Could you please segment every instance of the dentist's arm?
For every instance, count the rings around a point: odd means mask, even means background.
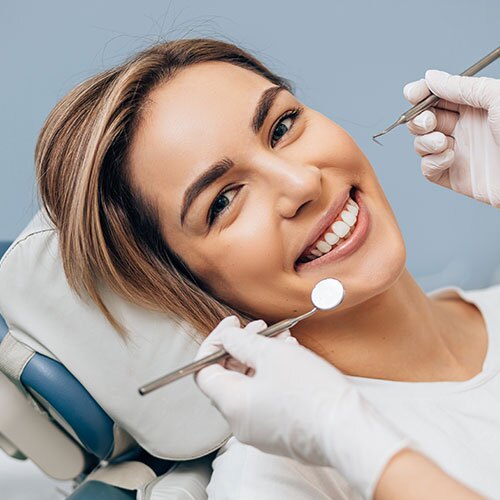
[[[195,377],[196,383],[228,421],[237,439],[272,454],[290,457],[308,464],[335,467],[366,499],[387,500],[404,498],[411,499],[455,498],[472,499],[481,498],[447,475],[432,462],[411,448],[414,443],[396,429],[367,401],[339,370],[311,351],[298,344],[288,331],[282,333],[279,338],[267,338],[256,334],[267,325],[262,320],[251,322],[242,330],[237,317],[231,316],[221,321],[201,345],[196,358],[206,356],[223,347],[232,355],[225,367],[217,364],[204,368]]]
[[[422,156],[421,167],[423,175],[430,181],[489,204],[500,209],[500,80],[494,78],[453,76],[441,71],[429,70],[421,80],[407,84],[404,89],[404,95],[413,105],[429,94],[429,90],[441,99],[436,106],[420,114],[407,124],[410,132],[416,135],[414,146],[417,153]]]

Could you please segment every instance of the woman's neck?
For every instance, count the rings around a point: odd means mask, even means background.
[[[465,328],[464,319],[471,318],[469,310],[466,317],[457,306],[449,301],[432,299],[424,293],[409,272],[405,269],[396,283],[386,291],[346,311],[334,313],[334,317],[318,314],[294,327],[292,333],[301,343],[329,361],[346,375],[393,380],[420,381],[447,380],[454,376],[464,380],[476,374],[469,372],[472,366],[466,366]]]

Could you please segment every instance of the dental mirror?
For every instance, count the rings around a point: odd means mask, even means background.
[[[332,278],[325,278],[318,282],[314,287],[311,293],[311,301],[315,307],[309,311],[297,317],[283,320],[257,333],[270,337],[274,336],[292,327],[300,321],[310,316],[319,310],[331,310],[341,304],[344,298],[344,288],[339,280]],[[185,376],[196,372],[205,367],[231,356],[223,349],[220,350],[210,355],[200,359],[155,380],[139,388],[139,392],[142,396]]]
[[[327,278],[318,282],[313,289],[311,293],[311,301],[318,309],[325,310],[331,309],[339,305],[343,301],[344,295],[344,288],[339,280],[332,278]]]

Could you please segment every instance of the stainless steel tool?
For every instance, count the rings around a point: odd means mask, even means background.
[[[435,105],[440,98],[433,94],[431,94],[419,102],[410,109],[405,112],[391,125],[381,132],[373,136],[372,139],[379,144],[382,144],[375,139],[387,133],[399,125],[406,123],[422,112]],[[460,74],[460,76],[472,76],[496,60],[500,55],[500,47],[498,47]]]
[[[283,320],[259,332],[260,335],[271,337],[278,334],[295,325],[300,321],[312,315],[318,310],[330,310],[341,304],[344,298],[344,289],[340,281],[333,278],[327,278],[318,282],[313,289],[311,293],[311,300],[315,307],[309,311],[297,317]],[[139,388],[139,394],[145,395],[153,391],[185,376],[194,373],[203,368],[231,356],[223,349],[220,350],[210,355],[200,359],[155,380]]]

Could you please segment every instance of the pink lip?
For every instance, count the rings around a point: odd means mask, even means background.
[[[305,263],[298,263],[294,266],[297,271],[316,268],[333,261],[349,255],[353,253],[363,244],[367,237],[370,224],[370,215],[362,200],[358,190],[356,189],[354,194],[354,198],[359,207],[359,211],[355,228],[350,237],[332,250],[321,257]]]
[[[331,226],[349,197],[352,186],[350,186],[338,197],[324,215],[319,220],[313,228],[309,236],[307,245],[303,249],[297,257],[298,258],[311,252],[309,251],[315,248],[315,244],[319,237]]]

